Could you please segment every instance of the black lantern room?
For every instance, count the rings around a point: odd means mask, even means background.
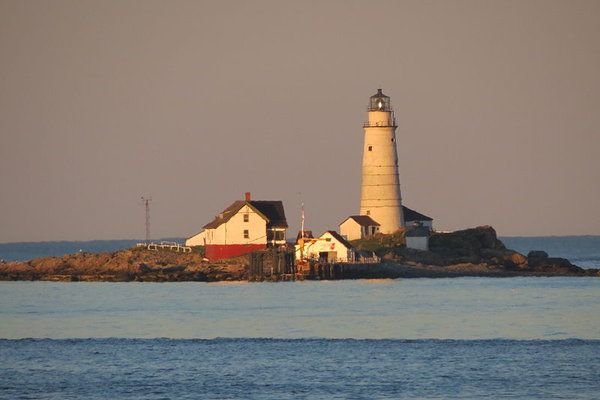
[[[370,97],[369,107],[368,110],[371,111],[392,111],[390,100],[390,97],[382,93],[382,89],[378,89],[378,92],[374,95]]]

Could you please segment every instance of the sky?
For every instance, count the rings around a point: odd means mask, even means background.
[[[292,237],[299,228],[301,202],[305,202],[306,227],[319,234],[359,211],[363,128],[368,100],[380,87],[390,97],[396,113],[400,180],[404,204],[433,218],[436,230],[453,230],[491,224],[501,236],[600,234],[600,1],[592,1],[248,1],[85,1],[0,0],[0,242],[137,238],[145,237],[145,216],[141,196],[150,197],[151,237],[190,237],[228,205],[250,191],[254,200],[283,200]]]

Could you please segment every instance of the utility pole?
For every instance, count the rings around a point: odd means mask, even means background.
[[[145,233],[146,235],[145,240],[147,244],[150,243],[150,204],[148,204],[152,201],[152,197],[146,197],[142,196],[141,199],[142,201],[145,206],[145,228],[146,232]]]

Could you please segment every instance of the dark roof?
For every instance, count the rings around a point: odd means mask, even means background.
[[[345,239],[339,234],[335,231],[330,231],[332,230],[325,232],[331,234],[334,238],[340,242],[345,246],[348,248],[353,248],[353,246]]]
[[[203,227],[205,229],[214,229],[230,220],[246,204],[264,217],[270,225],[271,227],[286,228],[288,227],[284,211],[283,205],[281,201],[242,201],[240,200],[233,203],[219,214],[215,219]]]
[[[359,225],[364,226],[380,226],[380,224],[378,223],[369,216],[365,215],[356,215],[348,217],[348,219],[350,218],[356,221]]]
[[[282,201],[247,201],[252,206],[267,218],[269,223],[271,227],[287,228],[288,226],[286,219],[283,205]]]
[[[214,220],[202,227],[205,229],[214,229],[230,220],[246,203],[245,201],[236,201],[216,216]]]
[[[311,230],[304,230],[304,238],[306,238],[310,239],[314,238],[313,234]],[[299,230],[297,235],[296,242],[297,243],[302,236],[302,232],[303,231]]]
[[[434,220],[432,218],[420,213],[405,206],[403,206],[403,210],[404,218],[405,221],[430,221]]]
[[[378,92],[374,95],[370,97],[373,98],[389,98],[389,96],[385,96],[387,95],[383,94],[382,89],[379,88],[377,91]]]

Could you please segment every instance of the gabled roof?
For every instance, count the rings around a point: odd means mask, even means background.
[[[405,206],[402,206],[403,210],[404,218],[405,221],[430,221],[434,220],[432,218],[420,213]]]
[[[204,226],[203,229],[214,229],[227,222],[235,215],[246,205],[247,205],[251,208],[267,221],[272,227],[279,228],[288,228],[284,211],[283,205],[281,201],[244,201],[240,200],[233,203],[219,214],[215,219]]]
[[[369,216],[365,215],[352,215],[354,216],[350,216],[345,220],[342,223],[346,222],[348,219],[352,219],[357,222],[360,226],[380,226],[380,224],[378,223]]]
[[[324,233],[328,233],[341,243],[346,247],[350,249],[354,247],[345,239],[339,234],[335,231],[333,231],[329,230]]]
[[[214,229],[230,220],[245,204],[245,201],[236,201],[216,216],[214,220],[203,226],[203,229]]]
[[[266,217],[271,227],[282,228],[287,228],[288,226],[286,219],[283,205],[282,201],[247,201],[248,204]]]

